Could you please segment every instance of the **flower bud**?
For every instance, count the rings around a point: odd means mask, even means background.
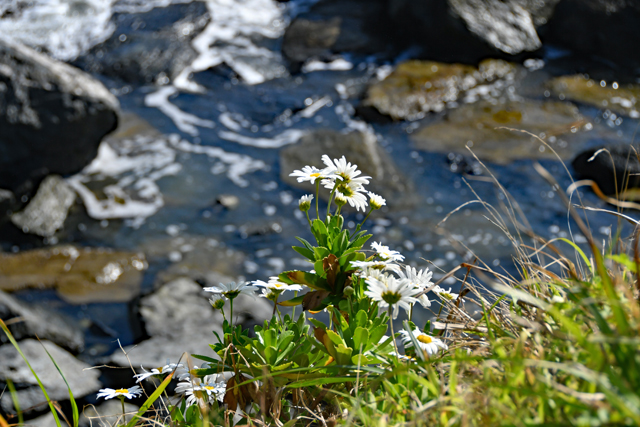
[[[334,198],[335,204],[339,207],[340,207],[344,206],[347,202],[347,200],[341,193],[337,192],[335,195],[335,200]]]
[[[386,205],[386,200],[382,197],[374,193],[370,192],[368,192],[369,198],[370,196],[370,200],[369,202],[372,209],[375,210],[379,209],[383,206]]]
[[[214,309],[220,310],[224,307],[225,303],[225,301],[223,298],[213,299],[213,298],[209,300],[211,302],[210,303]]]
[[[347,297],[351,297],[355,292],[354,288],[350,286],[346,286],[343,290],[343,294]]]
[[[308,212],[311,206],[311,200],[312,202],[314,196],[312,195],[305,195],[300,198],[299,203],[299,209],[303,212]]]

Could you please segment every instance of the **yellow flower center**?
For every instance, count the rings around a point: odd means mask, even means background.
[[[432,343],[433,339],[429,336],[424,334],[422,334],[417,337],[417,340],[425,344],[427,344]]]
[[[207,390],[215,390],[215,387],[211,386],[205,386],[203,387]]]
[[[159,373],[163,373],[163,368],[165,367],[161,367],[157,368],[157,369]]]
[[[446,299],[451,300],[453,299],[453,297],[450,293],[446,292],[442,292],[441,294],[440,292],[440,296]]]
[[[397,303],[401,300],[402,296],[398,293],[389,291],[386,291],[381,294],[381,298],[390,305],[396,304]]]
[[[314,173],[310,174],[310,176],[316,178],[320,176],[322,174],[318,172],[319,173]]]
[[[121,394],[125,394],[129,393],[129,390],[127,389],[119,389],[115,390],[116,395],[117,394],[119,393]]]

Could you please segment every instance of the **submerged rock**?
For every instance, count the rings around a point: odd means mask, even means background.
[[[25,232],[39,235],[45,237],[52,237],[58,229],[62,227],[66,219],[69,209],[75,201],[76,195],[72,188],[59,176],[53,175],[46,178],[40,185],[36,194],[31,201],[23,211],[13,214],[11,219],[14,224]]]
[[[632,198],[638,200],[637,193],[635,197],[630,194],[622,194],[626,190],[631,190],[640,188],[640,160],[638,156],[640,148],[637,144],[620,144],[593,148],[580,153],[572,162],[572,167],[581,178],[594,180],[604,194],[614,196],[621,193],[621,199]],[[598,155],[593,156],[599,151]]]
[[[557,159],[556,155],[536,139],[529,135],[521,132],[499,129],[502,127],[525,130],[544,138],[562,159],[569,159],[578,148],[572,143],[576,138],[577,131],[583,132],[589,122],[580,115],[577,108],[572,103],[527,101],[508,102],[495,105],[484,101],[449,110],[443,120],[422,128],[411,136],[417,148],[429,151],[468,153],[467,146],[481,158],[500,163],[506,163],[515,159],[536,158]]]
[[[38,338],[51,341],[76,353],[81,351],[84,346],[84,337],[83,332],[77,323],[73,322],[62,315],[51,311],[45,307],[32,305],[19,300],[0,290],[0,319],[5,321],[14,337],[18,340],[25,338]],[[3,333],[0,337],[0,342],[5,343],[9,341]]]
[[[0,187],[12,191],[18,201],[31,196],[43,178],[51,174],[67,175],[78,172],[95,157],[102,137],[114,129],[117,123],[118,101],[102,84],[85,73],[66,64],[54,60],[27,47],[2,39],[0,45]]]
[[[209,299],[214,295],[208,292],[204,292],[202,286],[187,278],[180,278],[166,284],[153,294],[143,298],[140,303],[140,312],[147,331],[151,338],[135,346],[125,348],[126,356],[120,349],[111,356],[112,361],[122,366],[129,366],[129,359],[135,368],[142,365],[146,368],[151,368],[164,365],[167,359],[176,362],[184,352],[191,354],[199,354],[215,357],[209,345],[218,341],[213,332],[222,337],[222,328],[223,318],[219,311],[212,308]],[[249,322],[261,322],[271,316],[272,309],[267,301],[262,298],[240,295],[234,302],[234,324],[243,324]],[[229,302],[224,309],[229,320]],[[221,279],[226,282],[230,280]]]
[[[210,20],[205,2],[191,2],[187,4],[178,4],[160,8],[154,8],[145,13],[128,13],[116,14],[111,18],[117,26],[111,37],[104,42],[94,47],[77,61],[77,65],[89,72],[117,78],[125,82],[141,84],[157,82],[161,84],[167,83],[196,58],[197,54],[191,44],[192,39],[199,34]]]
[[[376,108],[381,114],[388,115],[395,119],[414,120],[422,118],[427,113],[431,111],[436,112],[442,111],[449,104],[457,102],[470,90],[481,84],[499,81],[506,87],[506,82],[513,80],[517,69],[513,64],[500,60],[486,60],[480,63],[478,68],[461,64],[447,64],[430,61],[423,61],[413,60],[402,63],[389,75],[384,80],[374,83],[369,89],[362,105]],[[490,92],[492,88],[488,87],[484,92]],[[477,95],[473,95],[473,100],[477,99]]]
[[[378,194],[387,199],[389,208],[410,206],[413,202],[414,184],[400,172],[391,158],[378,144],[374,134],[355,131],[346,134],[331,130],[323,129],[303,136],[299,142],[280,151],[280,177],[282,181],[292,186],[312,191],[314,187],[307,182],[298,183],[296,178],[289,176],[290,173],[307,165],[323,166],[321,159],[322,155],[326,154],[332,159],[338,159],[344,155],[349,163],[357,164],[363,175],[367,175],[373,178],[367,189]],[[321,191],[320,196],[328,197],[328,192]]]
[[[568,76],[556,77],[549,82],[549,86],[554,94],[572,100],[595,106],[599,108],[612,111],[619,114],[623,114],[635,119],[640,118],[640,85],[630,84],[620,84],[616,82],[596,81],[583,75]]]
[[[91,366],[74,358],[71,354],[49,341],[39,341],[32,339],[27,339],[19,342],[19,346],[45,388],[51,400],[65,401],[69,399],[69,393],[66,384],[47,353],[48,352],[64,374],[75,398],[80,398],[98,390],[102,386],[99,381],[100,371],[96,369],[89,369]],[[0,382],[10,378],[17,386],[17,397],[22,409],[30,408],[47,402],[31,371],[15,348],[11,343],[0,346]],[[7,412],[14,412],[10,393],[4,393],[0,402],[3,410]]]
[[[139,294],[143,271],[147,266],[144,255],[140,253],[120,252],[102,248],[77,248],[69,245],[51,248],[26,251],[15,254],[0,254],[0,290],[13,291],[26,288],[43,288],[54,287],[61,298],[72,304],[83,304],[91,302],[127,302]]]

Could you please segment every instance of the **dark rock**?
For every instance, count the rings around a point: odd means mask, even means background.
[[[99,143],[103,136],[115,128],[117,124],[118,101],[103,85],[78,69],[54,60],[27,47],[2,39],[0,43],[0,187],[14,192],[16,200],[22,200],[25,195],[30,197],[44,177],[50,174],[68,175],[78,172],[95,157]]]
[[[80,398],[98,390],[102,384],[98,381],[100,370],[89,369],[91,366],[76,359],[70,354],[56,345],[48,341],[39,341],[32,339],[27,339],[19,342],[19,346],[45,388],[51,400],[67,401],[69,397],[67,386],[47,353],[49,353],[65,376],[75,398]],[[0,347],[0,381],[10,379],[20,387],[17,391],[17,397],[22,408],[29,408],[44,403],[46,406],[46,401],[37,381],[23,359],[12,344],[6,344]],[[9,393],[4,393],[0,402],[3,410],[7,412],[13,412],[13,403]]]
[[[0,290],[0,318],[7,323],[12,334],[18,340],[37,337],[51,341],[58,345],[77,353],[84,348],[84,339],[83,332],[78,325],[59,314],[53,312],[44,307],[34,306],[21,301]],[[5,343],[9,341],[3,333],[0,342]]]
[[[128,302],[139,294],[143,271],[147,266],[144,255],[139,253],[119,252],[103,248],[77,248],[70,245],[20,252],[16,254],[0,254],[0,290],[13,291],[31,287],[40,288],[54,287],[61,298],[72,304],[83,304],[97,301],[104,302]]]
[[[206,26],[210,19],[205,3],[197,1],[187,4],[172,5],[162,8],[154,8],[145,13],[129,14],[131,13],[114,14],[112,19],[117,26],[113,34],[107,41],[94,47],[76,62],[76,65],[89,72],[115,78],[128,83],[145,84],[155,82],[162,84],[167,83],[196,58],[198,54],[191,45],[191,40]]]
[[[575,53],[574,57],[590,57],[602,63],[606,63],[620,75],[622,70],[632,74],[637,74],[637,70],[640,66],[640,57],[637,53],[637,48],[640,44],[640,3],[632,0],[562,0],[556,7],[554,12],[547,25],[540,29],[541,38],[545,45],[549,44],[566,49]]]
[[[40,185],[36,194],[31,201],[23,211],[13,214],[11,220],[16,226],[25,232],[39,235],[45,237],[52,237],[58,229],[62,227],[66,219],[69,209],[75,201],[76,195],[72,188],[60,177],[56,175],[52,175],[47,177]]]
[[[283,38],[282,52],[285,57],[294,64],[299,64],[311,58],[328,59],[334,54],[340,52],[353,52],[363,54],[379,54],[386,50],[391,41],[388,36],[389,22],[385,15],[386,7],[386,1],[376,0],[364,2],[360,0],[329,0],[316,3],[309,11],[298,16],[287,29]]]
[[[355,131],[346,134],[330,130],[322,130],[315,131],[302,137],[298,143],[289,146],[280,151],[280,162],[281,180],[290,185],[312,191],[314,187],[307,182],[298,183],[295,177],[288,176],[294,170],[302,169],[305,165],[313,165],[322,168],[321,156],[326,153],[331,159],[338,158],[344,155],[349,162],[356,164],[363,174],[374,178],[366,188],[380,195],[386,199],[388,208],[406,207],[412,203],[414,188],[413,183],[409,180],[399,171],[390,157],[378,144],[374,134]],[[321,197],[327,196],[328,192],[320,191]]]
[[[599,188],[607,195],[614,195],[622,193],[625,189],[635,189],[640,187],[640,159],[637,154],[640,153],[640,147],[636,145],[610,145],[612,146],[599,147],[588,150],[581,153],[573,160],[572,165],[577,174],[584,179],[590,179],[596,182]],[[593,156],[599,151],[598,156]]]

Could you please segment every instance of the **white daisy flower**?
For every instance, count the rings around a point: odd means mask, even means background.
[[[143,372],[139,374],[134,375],[134,378],[136,378],[136,384],[150,377],[157,375],[161,375],[168,374],[172,372],[177,368],[183,368],[182,364],[169,363],[167,360],[167,364],[161,367],[151,369],[151,371],[147,371],[141,366]]]
[[[255,286],[277,291],[302,291],[302,286],[298,284],[288,284],[280,281],[278,277],[274,276],[267,282],[259,280],[252,282]]]
[[[367,199],[363,192],[365,191],[363,187],[352,182],[350,183],[342,183],[338,184],[336,191],[336,197],[339,195],[349,203],[349,205],[359,210],[365,211],[367,206]]]
[[[232,282],[228,284],[223,284],[215,285],[211,287],[203,288],[203,290],[207,292],[211,292],[215,294],[220,294],[229,299],[235,299],[239,294],[244,294],[252,296],[255,296],[254,292],[257,288],[254,286],[249,284],[249,282]]]
[[[186,406],[188,407],[196,403],[202,406],[207,403],[211,403],[216,399],[221,402],[223,400],[226,389],[226,383],[224,380],[222,375],[210,375],[203,378],[204,379],[196,378],[178,383],[175,389],[175,393],[184,394],[186,399]]]
[[[456,301],[459,295],[459,294],[451,292],[451,286],[448,291],[444,289],[439,286],[437,286],[437,287],[433,289],[433,292],[440,296],[442,298],[451,301]]]
[[[440,339],[427,334],[417,328],[412,331],[402,330],[400,331],[402,344],[407,348],[413,347],[413,342],[410,336],[412,334],[418,343],[419,346],[428,356],[435,355],[440,349],[447,350],[448,346]],[[418,352],[419,356],[420,352]]]
[[[427,268],[418,271],[414,268],[406,265],[405,271],[400,270],[398,273],[401,278],[409,280],[409,281],[416,291],[416,294],[424,291],[433,284],[431,280],[433,273]],[[425,293],[417,298],[419,303],[425,308],[431,306],[431,302]]]
[[[418,300],[411,295],[416,293],[413,288],[406,279],[396,279],[395,277],[389,276],[386,282],[373,278],[369,278],[365,280],[369,288],[363,293],[375,301],[379,301],[379,307],[393,307],[392,318],[397,318],[400,306],[406,310],[410,310],[410,305],[415,303]]]
[[[97,398],[104,397],[105,401],[106,400],[116,397],[122,396],[128,399],[132,399],[142,394],[142,388],[137,385],[127,389],[123,388],[124,389],[114,389],[110,388],[100,389]]]
[[[306,212],[310,209],[312,200],[313,200],[314,196],[310,194],[301,197],[299,201],[299,209],[304,212]]]
[[[342,179],[340,176],[336,175],[334,168],[326,168],[321,170],[313,166],[306,166],[301,170],[296,170],[288,176],[297,177],[297,182],[303,182],[308,181],[314,184],[317,179]]]
[[[381,207],[386,205],[386,200],[382,197],[378,195],[371,192],[368,192],[369,198],[370,198],[369,203],[374,210],[376,209],[380,209]]]
[[[376,242],[372,242],[371,246],[376,252],[377,256],[384,260],[388,260],[397,262],[399,261],[403,261],[405,257],[401,253],[397,251],[392,250],[391,251],[389,247]]]
[[[365,271],[380,270],[390,270],[396,272],[400,270],[400,266],[389,260],[370,260],[368,261],[353,261],[350,263],[351,267]],[[370,274],[368,276],[374,276],[376,275]]]
[[[357,165],[353,165],[349,162],[347,162],[345,156],[342,156],[340,160],[334,158],[333,162],[326,154],[322,156],[322,161],[324,162],[328,169],[332,170],[336,175],[342,179],[342,183],[349,184],[353,184],[358,187],[361,187],[369,183],[370,176],[359,176],[362,172],[357,169]],[[335,183],[328,180],[323,182],[326,188],[333,189]]]

